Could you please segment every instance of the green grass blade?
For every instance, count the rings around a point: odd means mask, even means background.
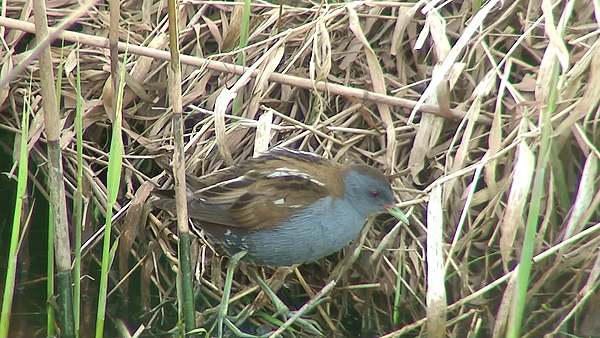
[[[125,53],[123,65],[121,67],[121,77],[119,83],[119,88],[117,94],[116,112],[113,124],[107,179],[107,190],[108,204],[106,210],[106,219],[104,235],[102,263],[96,325],[96,337],[100,338],[104,336],[104,330],[108,277],[111,259],[110,258],[110,237],[112,222],[112,209],[117,199],[120,184],[123,152],[122,127],[122,104],[125,82],[125,71],[127,62],[127,53]]]
[[[17,184],[17,192],[14,211],[10,245],[7,263],[6,281],[4,290],[0,323],[0,337],[7,337],[9,328],[14,292],[19,244],[19,239],[21,234],[22,202],[26,195],[28,163],[28,154],[27,143],[29,132],[29,107],[26,103],[23,108],[21,135],[19,153],[19,166]]]

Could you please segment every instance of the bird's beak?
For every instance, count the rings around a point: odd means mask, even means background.
[[[406,216],[397,206],[393,205],[390,205],[386,206],[386,211],[391,215],[401,221],[405,223],[405,224],[409,224],[408,218]]]

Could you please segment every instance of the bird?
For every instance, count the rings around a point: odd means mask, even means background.
[[[187,199],[188,213],[193,225],[199,225],[210,238],[221,243],[231,256],[245,250],[244,260],[258,264],[276,267],[311,262],[339,251],[358,236],[368,217],[373,214],[387,211],[394,207],[394,194],[388,179],[381,171],[365,164],[340,164],[312,153],[281,147],[277,147],[263,153],[258,156],[201,177],[187,176]],[[174,190],[155,190],[153,204],[160,209],[175,212]]]

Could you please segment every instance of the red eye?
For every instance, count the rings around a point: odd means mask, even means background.
[[[369,192],[369,195],[373,198],[379,198],[380,196],[380,192],[375,189],[371,189]]]

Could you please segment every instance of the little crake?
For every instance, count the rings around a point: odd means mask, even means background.
[[[393,192],[387,178],[379,171],[364,164],[341,165],[313,154],[284,148],[275,148],[257,157],[200,178],[188,177],[188,210],[190,218],[211,237],[220,242],[232,254],[243,250],[247,251],[246,259],[259,264],[278,266],[314,261],[339,250],[356,238],[369,215],[386,210],[394,204]],[[154,203],[157,207],[175,212],[175,204],[173,191],[158,191]]]

